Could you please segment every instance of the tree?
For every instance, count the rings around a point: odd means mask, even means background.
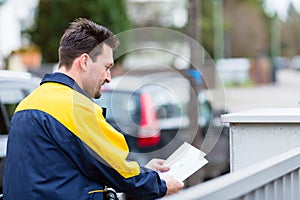
[[[85,17],[107,27],[116,34],[131,28],[131,23],[127,15],[126,8],[126,4],[125,0],[93,0],[89,1],[73,0],[40,0],[35,19],[35,25],[26,31],[31,37],[31,41],[41,48],[43,56],[43,62],[58,62],[58,55],[57,50],[59,45],[59,41],[64,31],[71,21],[79,17]]]
[[[300,34],[299,36],[300,28],[300,14],[292,3],[290,3],[288,10],[288,15],[286,20],[282,25],[282,30],[283,34],[282,43],[283,52],[286,56],[290,56],[299,55],[300,53]]]
[[[262,52],[268,52],[267,25],[267,17],[263,11],[263,0],[223,0],[224,12],[223,21],[224,39],[224,57],[253,57]],[[214,25],[215,24],[213,20],[216,20],[213,15],[215,11],[213,4],[214,1],[208,0],[202,0],[202,14],[201,18],[202,40],[201,40],[204,47],[210,55],[214,56],[214,42],[217,36],[215,32]]]
[[[202,30],[201,37],[201,43],[204,47],[206,51],[207,51],[209,55],[213,56],[214,48],[213,43],[214,45],[213,30],[213,4],[211,1],[203,0],[202,3],[201,7],[202,7],[201,26],[201,32]]]

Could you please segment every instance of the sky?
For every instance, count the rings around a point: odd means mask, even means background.
[[[266,8],[270,13],[274,13],[276,11],[281,18],[284,19],[286,16],[286,12],[290,2],[293,2],[294,5],[299,12],[300,10],[300,1],[298,0],[265,0],[266,2]]]

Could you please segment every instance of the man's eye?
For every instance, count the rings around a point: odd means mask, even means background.
[[[106,69],[109,70],[114,66],[110,64],[108,65],[106,65]]]

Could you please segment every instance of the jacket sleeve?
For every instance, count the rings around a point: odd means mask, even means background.
[[[140,172],[139,174],[129,178],[125,178],[114,169],[106,163],[91,149],[87,146],[85,146],[91,156],[83,156],[89,159],[88,163],[88,168],[92,169],[94,170],[84,170],[89,178],[97,182],[103,182],[106,186],[114,188],[116,191],[126,193],[126,195],[130,197],[130,199],[143,200],[154,199],[165,196],[167,190],[165,181],[161,179],[158,174],[150,169],[144,167],[140,167]]]

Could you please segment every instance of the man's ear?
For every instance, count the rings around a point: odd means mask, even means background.
[[[80,58],[80,62],[79,60],[80,64],[80,67],[84,70],[86,71],[88,67],[88,61],[89,57],[88,54],[85,53],[81,55]]]

